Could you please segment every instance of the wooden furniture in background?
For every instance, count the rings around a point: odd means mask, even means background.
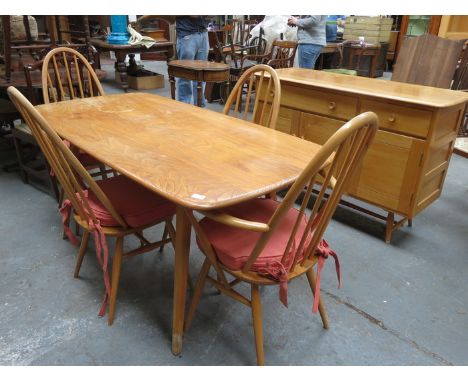
[[[381,208],[388,212],[386,217],[372,213],[387,221],[385,239],[389,243],[393,231],[401,226],[407,219],[411,219],[437,199],[441,194],[454,143],[468,100],[468,94],[424,86],[388,81],[294,68],[277,70],[282,85],[282,96],[277,129],[317,143],[322,144],[347,120],[364,111],[373,111],[379,116],[379,131],[365,159],[361,170],[356,176],[349,190],[351,196]],[[398,223],[394,221],[395,214],[404,216]]]
[[[197,243],[206,257],[200,273],[186,321],[185,332],[189,328],[202,293],[205,282],[208,281],[221,292],[251,308],[252,314],[258,365],[264,365],[263,330],[260,286],[273,285],[285,288],[285,283],[306,274],[314,297],[321,317],[324,329],[329,329],[328,316],[323,301],[320,297],[320,269],[327,254],[320,252],[323,236],[342,194],[361,162],[376,132],[378,123],[376,114],[369,112],[355,118],[338,130],[312,158],[310,162],[289,190],[281,202],[260,198],[217,211],[208,211],[199,223],[191,211],[189,217],[197,236]],[[320,174],[324,176],[318,197],[314,200],[310,216],[306,219],[306,209],[311,196],[314,183]],[[246,297],[234,288],[240,282],[245,282],[250,286],[251,298]],[[207,274],[212,266],[217,273],[217,280]],[[332,187],[331,195],[325,198],[325,189]],[[288,298],[280,293],[281,301],[286,305]],[[278,277],[278,269],[285,273]],[[312,268],[319,263],[317,272]],[[227,274],[235,278],[228,281]],[[301,194],[307,186],[305,196]],[[295,203],[301,206],[296,210]]]
[[[225,83],[224,89],[225,95],[225,99],[227,99],[229,86],[229,79],[230,67],[223,63],[218,63],[201,60],[173,60],[168,63],[168,73],[171,90],[171,96],[174,100],[176,96],[176,84],[175,77],[197,82],[197,104],[200,108],[202,104],[202,97],[203,93],[202,82],[212,82]]]
[[[450,88],[457,66],[461,53],[463,45],[463,41],[455,41],[446,39],[432,35],[423,35],[417,37],[407,38],[403,43],[393,69],[392,80],[401,82],[445,88]]]
[[[390,31],[389,43],[385,58],[386,61],[385,65],[385,70],[387,71],[392,67],[395,57],[396,48],[397,44],[399,31]]]
[[[443,15],[441,19],[440,26],[438,32],[438,36],[450,39],[458,40],[459,39],[468,39],[468,15]]]
[[[244,62],[248,60],[250,61],[254,61],[260,64],[265,64],[270,66],[274,68],[282,68],[293,67],[298,44],[297,41],[293,41],[281,40],[275,39],[272,44],[268,53],[264,54],[249,54],[244,56],[241,61],[242,65],[240,66],[245,67]]]
[[[166,42],[171,41],[170,31],[171,25],[166,19],[155,16],[146,15],[138,18],[135,24],[135,29],[144,36],[148,36],[152,38],[158,42]],[[153,52],[142,52],[140,55],[141,60],[148,60],[163,61],[168,60],[163,53]]]
[[[157,52],[164,55],[168,61],[174,54],[175,43],[171,42],[158,42],[148,48],[142,45],[133,45],[125,44],[119,45],[115,44],[111,44],[104,40],[92,37],[91,42],[96,49],[100,52],[106,52],[113,51],[116,57],[115,68],[119,74],[122,87],[126,92],[128,88],[127,75],[127,66],[125,62],[127,54],[130,57],[129,66],[133,68],[136,67],[136,63],[133,56],[137,53],[146,52]]]
[[[173,204],[153,193],[122,175],[97,181],[92,178],[73,153],[33,106],[16,88],[10,86],[8,93],[25,120],[28,124],[65,192],[66,199],[62,207],[65,221],[73,211],[74,219],[84,230],[78,255],[76,260],[75,277],[78,277],[82,262],[87,249],[90,233],[94,234],[97,256],[103,270],[106,293],[100,315],[104,315],[107,299],[110,301],[108,323],[113,323],[122,259],[151,251],[170,241],[175,242],[175,231],[171,223],[176,210]],[[148,241],[143,235],[143,230],[164,222],[171,238],[153,242]],[[106,237],[116,237],[116,246],[112,262],[112,281],[110,281],[107,266],[109,260]],[[138,248],[124,252],[124,238],[129,235],[135,235],[141,240]],[[77,240],[68,229],[70,240]]]
[[[408,37],[414,37],[427,34],[432,35],[438,35],[442,17],[441,15],[402,15],[401,18],[398,38],[395,53],[395,59],[398,57],[401,46],[404,40]]]
[[[130,93],[38,106],[36,108],[59,135],[136,182],[177,204],[177,215],[174,280],[174,302],[172,336],[172,352],[179,355],[182,350],[183,332],[191,226],[185,210],[209,210],[222,208],[257,197],[288,186],[294,182],[320,148],[319,145],[267,128],[215,112],[150,94]],[[90,120],[94,121],[92,134],[82,134]]]
[[[281,95],[281,88],[279,79],[275,70],[269,66],[260,64],[246,70],[237,82],[225,104],[223,111],[224,114],[233,116],[247,120],[251,118],[252,122],[275,129],[277,120]],[[262,101],[260,104],[260,97],[256,96],[253,105],[253,112],[251,112],[252,105],[251,104],[252,97],[259,92],[267,95],[262,97]],[[242,99],[245,93],[245,100]]]
[[[23,77],[23,72],[22,68],[29,63],[42,59],[49,50],[61,46],[67,46],[79,50],[87,57],[88,61],[93,62],[96,57],[94,48],[91,45],[88,16],[45,16],[45,23],[47,27],[47,35],[37,39],[32,39],[28,16],[23,16],[24,27],[27,36],[26,40],[12,40],[11,35],[10,20],[10,16],[2,16],[3,32],[3,47],[4,49],[3,56],[5,63],[5,81],[11,85],[16,85],[17,76],[12,73],[19,73],[19,77]],[[99,62],[97,64],[99,68]]]
[[[339,43],[334,43],[334,45],[338,54],[339,61],[335,68],[324,70],[346,74],[372,77],[376,77],[377,68],[381,49],[381,44],[373,44],[361,43],[360,41],[349,40]],[[332,67],[336,65],[332,63]]]
[[[458,90],[468,92],[468,38],[464,44],[462,55],[461,55],[451,88],[454,90]],[[465,115],[464,122],[462,123],[458,132],[458,136],[455,143],[454,152],[465,157],[468,157],[468,106]]]

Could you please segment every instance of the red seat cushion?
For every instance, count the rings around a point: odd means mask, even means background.
[[[136,227],[148,224],[172,216],[175,212],[175,205],[171,202],[124,176],[121,175],[98,181],[96,182],[107,196],[118,213],[122,216],[129,226]],[[120,226],[102,204],[91,190],[88,190],[88,201],[93,212],[100,221],[102,226]]]
[[[100,165],[100,163],[97,159],[90,155],[84,152],[79,152],[77,155],[78,160],[79,160],[84,167],[93,166],[91,165],[95,166]]]
[[[228,226],[224,224],[216,222],[208,218],[205,218],[200,221],[200,225],[216,253],[221,263],[233,270],[240,270],[246,262],[261,234],[261,233],[246,230]],[[257,258],[251,269],[261,271],[273,263],[280,262],[299,212],[296,208],[291,208],[282,220],[266,246]],[[279,203],[270,199],[255,199],[224,209],[225,212],[233,216],[248,220],[267,223],[277,208]],[[298,246],[307,223],[306,217],[304,216],[296,233],[294,242],[291,247],[291,251],[295,251]]]

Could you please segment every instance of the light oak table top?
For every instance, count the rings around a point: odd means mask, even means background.
[[[79,148],[91,154],[101,161],[150,189],[180,205],[194,209],[209,209],[222,207],[259,196],[292,183],[321,146],[286,134],[215,112],[199,108],[166,98],[145,93],[130,93],[83,99],[37,106],[38,110],[58,133]]]
[[[444,108],[457,105],[461,103],[468,102],[468,93],[464,92],[399,82],[355,76],[349,76],[330,72],[297,68],[285,68],[276,70],[281,81],[300,85],[313,86],[333,90],[344,93],[352,93],[389,100],[400,101],[424,106]]]
[[[263,195],[292,183],[319,149],[319,145],[273,130],[225,115],[151,94],[131,93],[89,98],[37,106],[38,110],[59,134],[81,149],[146,187],[176,203],[176,237],[175,250],[172,331],[172,353],[178,356],[182,351],[190,245],[191,226],[185,209],[212,209],[226,206]]]

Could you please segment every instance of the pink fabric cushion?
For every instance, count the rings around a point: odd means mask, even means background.
[[[228,226],[214,221],[207,218],[200,220],[200,224],[209,241],[213,247],[221,263],[233,270],[240,270],[246,262],[261,234],[259,233]],[[299,212],[296,208],[291,208],[283,219],[266,246],[254,263],[251,270],[263,270],[273,263],[280,262]],[[229,214],[243,219],[267,223],[270,218],[278,207],[278,202],[268,199],[255,199],[224,209],[224,211]],[[306,217],[304,216],[297,231],[293,245],[291,247],[291,251],[295,251],[298,246],[307,223]]]
[[[175,214],[175,206],[173,203],[124,176],[121,175],[103,180],[97,181],[97,183],[110,200],[114,207],[117,211],[131,227],[135,227],[142,226]],[[105,208],[91,190],[88,190],[88,201],[93,212],[100,221],[102,226],[120,226]]]

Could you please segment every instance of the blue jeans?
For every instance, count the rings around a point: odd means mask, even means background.
[[[198,32],[186,36],[182,38],[177,38],[176,48],[177,54],[177,58],[181,60],[207,60],[209,51],[208,32]],[[177,100],[187,103],[197,105],[197,82],[186,80],[181,78],[177,78]],[[206,101],[204,95],[205,87],[205,83],[203,83],[202,107],[205,107]]]
[[[299,68],[305,68],[314,69],[316,61],[320,54],[322,49],[322,45],[310,44],[299,44],[298,50],[299,58],[298,56],[299,62]]]

